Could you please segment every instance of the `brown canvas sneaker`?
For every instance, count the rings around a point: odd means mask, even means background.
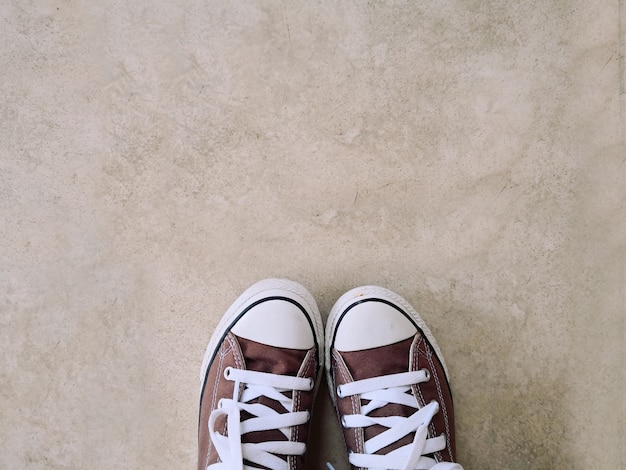
[[[323,362],[322,321],[315,301],[304,287],[290,280],[269,279],[256,283],[244,292],[228,310],[212,335],[204,357],[201,372],[198,469],[242,469],[247,467],[273,469],[300,470],[304,468],[304,457],[309,430],[310,414],[318,382],[319,370]]]
[[[351,468],[462,470],[461,466],[455,463],[455,441],[453,404],[444,361],[440,351],[427,326],[408,302],[398,295],[382,287],[365,286],[349,291],[336,302],[329,316],[326,329],[326,365],[330,393],[341,422]]]

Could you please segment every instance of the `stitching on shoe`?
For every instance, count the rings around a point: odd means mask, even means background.
[[[342,378],[346,383],[353,380],[350,374],[348,374],[347,368],[344,363],[339,353],[335,350],[333,354],[336,358],[337,368],[338,368]],[[361,441],[364,440],[362,428],[353,428],[354,439],[355,441],[357,453],[364,453],[364,449],[361,445]],[[353,414],[359,414],[360,410],[360,404],[358,399],[354,396],[350,396],[350,401],[352,408]]]
[[[301,401],[301,392],[297,390],[292,392],[292,398],[294,405],[291,411],[300,411]],[[291,436],[294,441],[299,442],[299,430],[300,426],[294,426],[292,429],[292,436]],[[292,456],[288,456],[289,464],[290,468],[293,469],[295,468],[295,458]],[[305,377],[308,370],[308,364],[302,372],[302,376]],[[308,353],[306,358],[305,356],[305,362],[308,358]]]
[[[229,332],[225,337],[222,345],[218,351],[217,378],[216,382],[214,386],[211,404],[211,410],[216,409],[217,396],[217,392],[222,381],[224,380],[222,372],[224,362],[227,356],[232,353],[233,359],[237,367],[241,369],[245,368],[244,363],[237,353],[237,344],[234,338],[233,338]],[[209,442],[205,466],[208,466],[209,459],[213,445],[212,440],[209,438]],[[226,436],[227,428],[227,420],[222,429],[222,434]]]
[[[211,411],[215,409],[218,388],[222,379],[222,375],[220,372],[222,369],[225,357],[232,351],[232,344],[226,336],[224,343],[220,347],[217,354],[218,361],[217,364],[217,373],[216,382],[214,385],[211,400],[211,405],[210,409]],[[211,455],[213,446],[212,440],[209,437],[208,441],[208,445],[205,463],[205,467],[207,467],[209,463],[209,459]]]
[[[303,393],[299,391],[295,391],[292,393],[296,396],[294,401],[295,405],[291,411],[300,410],[301,402],[301,393]],[[295,426],[292,431],[292,437],[294,441],[299,442],[299,430],[300,426]],[[295,456],[288,456],[289,465],[292,470],[295,469]]]
[[[452,453],[450,438],[450,434],[449,421],[447,413],[447,407],[444,400],[443,393],[441,387],[441,383],[439,378],[439,374],[435,366],[433,359],[433,353],[427,348],[426,352],[426,356],[433,372],[432,376],[434,376],[438,394],[440,406],[440,410],[443,414],[446,433],[446,446],[451,457],[454,457]],[[438,451],[439,458],[442,458]]]
[[[421,335],[417,337],[417,342],[415,343],[415,347],[413,351],[413,366],[414,370],[419,370],[420,366],[419,362],[420,354],[420,346],[423,342],[423,338]],[[416,385],[413,387],[419,397],[415,397],[417,398],[420,408],[426,406],[425,399],[419,386]]]
[[[437,369],[434,366],[432,359],[432,355],[427,345],[426,346],[423,352],[425,356],[432,371],[431,375],[434,379],[437,387],[437,391],[439,399],[440,409],[441,411],[441,408],[445,409],[445,402],[443,402],[443,399],[439,384]],[[436,430],[435,425],[432,420],[429,425],[429,430],[432,436],[436,436]],[[442,456],[440,450],[434,454],[434,459],[438,462],[442,460]],[[444,413],[444,425],[446,420],[445,417],[445,410]],[[446,432],[448,431],[447,424],[446,425]]]
[[[449,420],[446,403],[443,396],[438,370],[435,365],[433,358],[434,354],[428,346],[428,345],[420,335],[417,345],[418,350],[416,359],[419,360],[419,348],[423,343],[425,346],[422,351],[428,362],[431,371],[431,375],[435,381],[441,411],[443,415],[446,435],[446,447],[451,457],[454,457],[452,452],[450,434]],[[431,421],[429,428],[432,436],[436,436],[436,430],[433,422]],[[425,400],[419,387],[415,387],[419,394],[424,407],[425,405]],[[434,455],[437,461],[442,461],[443,458],[440,452],[436,452]]]
[[[233,336],[229,333],[226,338],[226,339],[232,347],[233,357],[235,364],[238,369],[245,370],[247,369],[245,361],[245,358],[243,358],[243,353],[239,349],[239,344]],[[245,387],[245,384],[240,384],[237,394],[238,400]],[[239,353],[239,352],[241,352],[241,358]]]
[[[305,368],[299,372],[298,376],[307,377],[313,364],[313,361],[311,361],[311,353],[315,354],[315,348],[311,349],[305,357],[304,362]],[[295,396],[294,400],[295,404],[294,410],[300,411],[302,391],[295,391]],[[299,442],[299,435],[300,425],[294,427],[292,431],[292,439],[297,442]],[[295,470],[296,466],[296,461],[295,456],[288,456],[289,465],[292,470]],[[310,426],[310,423],[306,424]]]
[[[420,334],[413,353],[413,359],[415,362],[415,371],[420,369],[419,363],[420,353],[423,353],[426,358],[431,370],[431,376],[435,378],[438,394],[440,406],[440,410],[443,409],[444,418],[444,422],[446,429],[446,437],[449,436],[449,430],[445,403],[443,400],[443,396],[441,390],[437,371],[432,360],[432,353],[431,353],[427,343]],[[416,385],[412,387],[419,396],[420,400],[418,400],[420,407],[426,406],[426,401],[419,386]],[[431,421],[429,425],[429,431],[431,436],[436,437],[436,431],[434,423]],[[442,456],[440,452],[436,452],[434,455],[436,461],[442,461]],[[446,444],[449,448],[449,438],[446,439]],[[420,349],[423,344],[424,348],[420,350]]]
[[[231,333],[229,333],[226,337],[226,339],[229,343],[231,346],[231,350],[233,351],[233,357],[235,361],[235,364],[241,369],[245,369],[245,364],[243,360],[239,357],[239,355],[234,353],[236,351],[238,344],[235,340],[231,335]]]

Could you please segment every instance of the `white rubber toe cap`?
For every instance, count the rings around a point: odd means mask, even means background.
[[[341,352],[356,351],[378,347],[396,343],[414,336],[417,330],[413,323],[397,309],[385,303],[374,300],[368,300],[352,306],[341,318],[337,326],[334,342],[334,348]]]
[[[237,336],[260,343],[276,347],[305,350],[313,347],[315,343],[313,332],[310,324],[302,310],[292,302],[280,299],[271,299],[259,303],[250,308],[237,322],[230,330]]]

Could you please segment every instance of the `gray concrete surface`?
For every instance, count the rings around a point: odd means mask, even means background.
[[[336,298],[353,286],[374,282],[400,292],[415,305],[436,335],[449,365],[456,404],[460,461],[468,469],[624,469],[624,325],[626,158],[624,143],[624,10],[623,1],[350,1],[344,2],[183,0],[179,2],[44,0],[2,0],[0,12],[0,468],[153,469],[195,468],[198,374],[204,348],[222,313],[241,291],[260,278],[284,275],[310,288],[326,316]],[[339,470],[347,465],[328,398],[321,395],[317,409],[311,469],[331,460]]]

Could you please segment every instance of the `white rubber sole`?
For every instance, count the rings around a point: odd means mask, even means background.
[[[314,338],[318,348],[318,359],[320,366],[323,365],[324,351],[324,339],[322,319],[315,301],[307,289],[298,283],[287,279],[265,279],[254,284],[244,291],[229,308],[218,324],[210,339],[204,355],[200,372],[200,393],[201,395],[208,369],[225,335],[237,321],[248,306],[260,300],[270,297],[283,297],[293,300],[302,306],[309,316],[313,328]]]
[[[407,300],[394,292],[379,286],[361,286],[353,289],[345,293],[338,299],[332,308],[327,321],[325,336],[325,362],[327,381],[334,403],[335,399],[331,389],[334,387],[331,370],[331,361],[330,357],[333,338],[339,322],[341,320],[343,313],[353,305],[367,299],[382,299],[395,305],[408,315],[415,325],[426,337],[429,342],[432,346],[441,362],[447,376],[448,374],[447,368],[440,349],[433,336],[426,324],[417,312]]]

